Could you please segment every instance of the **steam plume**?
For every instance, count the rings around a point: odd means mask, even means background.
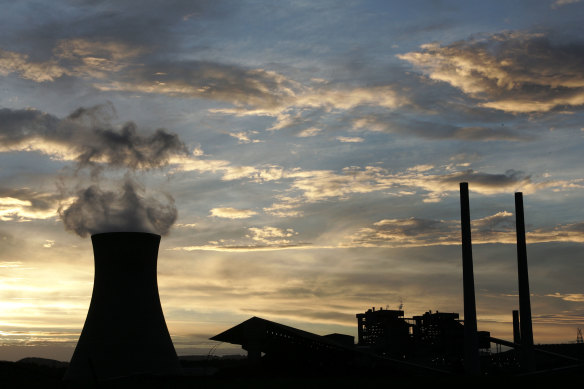
[[[135,173],[165,167],[172,157],[188,155],[187,148],[177,135],[161,128],[150,134],[141,133],[135,123],[129,122],[117,127],[111,124],[116,112],[112,104],[108,103],[87,108],[79,108],[63,119],[34,109],[19,110],[0,109],[0,151],[38,151],[60,160],[75,162],[74,188],[61,187],[61,201],[58,211],[67,229],[81,236],[103,232],[133,231],[166,234],[178,216],[173,199],[169,194],[152,195],[135,179]],[[122,181],[112,181],[109,172],[126,172]],[[83,182],[84,170],[90,171],[91,183]]]
[[[102,190],[98,185],[93,185],[79,191],[75,200],[70,206],[60,208],[59,213],[67,229],[83,237],[102,232],[114,232],[127,231],[156,233],[162,235],[166,235],[177,217],[177,211],[172,197],[168,194],[164,195],[166,201],[162,201],[152,196],[145,196],[145,188],[127,174],[119,191]]]

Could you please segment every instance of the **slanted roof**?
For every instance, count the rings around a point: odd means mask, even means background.
[[[257,317],[253,317],[211,338],[211,340],[220,341],[245,346],[250,344],[254,344],[261,347],[263,352],[273,351],[277,348],[285,347],[304,348],[310,349],[313,351],[352,352],[353,348],[325,337],[305,331]]]

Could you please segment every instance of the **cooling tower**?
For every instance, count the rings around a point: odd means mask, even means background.
[[[156,375],[175,375],[180,373],[179,361],[166,325],[159,297],[157,281],[157,260],[160,236],[148,233],[129,232],[98,233],[91,237],[94,251],[95,271],[93,291],[88,314],[76,348],[65,376],[65,380],[106,380],[120,377],[143,374]]]

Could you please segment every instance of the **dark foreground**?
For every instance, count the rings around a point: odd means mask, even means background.
[[[412,387],[464,385],[468,388],[493,388],[525,386],[538,387],[559,387],[584,381],[584,367],[567,370],[551,371],[528,376],[513,374],[468,377],[461,375],[429,375],[407,374],[379,369],[370,369],[359,371],[292,371],[295,369],[276,369],[265,366],[254,366],[243,360],[203,361],[182,361],[186,375],[179,377],[136,376],[107,381],[78,383],[64,382],[62,378],[67,368],[66,364],[53,361],[34,359],[28,359],[17,362],[0,362],[0,388],[135,388],[282,388],[296,388],[300,389],[315,388],[378,388],[390,386]]]

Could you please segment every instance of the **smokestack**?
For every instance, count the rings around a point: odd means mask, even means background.
[[[520,322],[519,317],[519,312],[518,310],[514,310],[512,311],[513,319],[513,343],[518,344],[522,343],[521,342]]]
[[[85,323],[76,348],[65,376],[65,380],[95,381],[142,374],[167,375],[175,375],[180,373],[179,361],[166,325],[160,302],[157,283],[157,260],[160,236],[155,234],[135,232],[112,232],[92,235],[95,266],[93,294]]]
[[[480,365],[478,343],[477,325],[474,282],[473,263],[472,257],[471,234],[468,183],[464,182],[460,184],[461,221],[462,237],[463,286],[464,306],[464,359],[465,369],[468,374],[480,374]]]
[[[525,229],[523,202],[522,192],[516,192],[515,197],[516,221],[517,249],[518,271],[519,305],[521,344],[521,357],[522,367],[527,371],[535,371],[535,361],[533,351],[533,337],[530,298],[527,259]]]

